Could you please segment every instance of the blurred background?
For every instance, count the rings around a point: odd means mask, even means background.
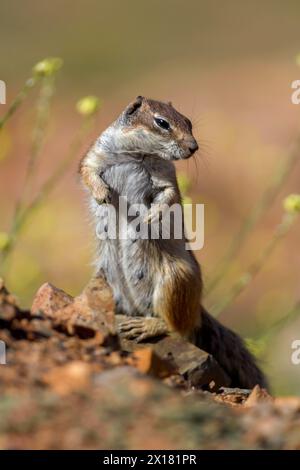
[[[194,201],[205,203],[205,246],[197,255],[202,267],[204,279],[207,286],[206,305],[219,312],[221,321],[240,332],[246,338],[263,338],[271,326],[293,311],[300,298],[300,259],[299,244],[300,224],[297,220],[265,261],[254,280],[230,302],[223,304],[235,283],[260,256],[273,238],[283,213],[282,201],[289,193],[299,193],[300,165],[295,162],[289,167],[291,147],[299,135],[300,107],[291,103],[291,83],[300,77],[300,69],[295,59],[300,50],[300,4],[297,0],[279,1],[198,0],[106,1],[100,0],[28,1],[2,0],[0,6],[0,78],[7,84],[7,105],[0,105],[0,116],[6,112],[13,99],[31,74],[32,66],[47,56],[62,57],[64,64],[55,81],[55,90],[36,161],[28,199],[33,197],[59,164],[72,154],[72,160],[67,171],[54,188],[27,220],[6,262],[5,275],[8,288],[18,296],[22,305],[28,307],[36,290],[46,280],[73,294],[78,294],[92,274],[93,230],[88,217],[87,198],[77,176],[78,162],[94,139],[120,112],[129,101],[139,94],[172,102],[177,109],[192,119],[200,147],[197,159],[177,164],[184,193]],[[10,229],[17,202],[20,197],[33,145],[32,129],[35,125],[39,90],[38,84],[0,133],[0,228],[2,243]],[[263,368],[269,376],[273,391],[282,394],[300,394],[300,367],[291,363],[291,341],[300,338],[300,313],[292,315],[292,321],[284,321],[263,347]],[[83,119],[76,109],[76,102],[85,95],[97,95],[102,102],[93,127],[74,145]],[[254,210],[262,208],[262,197],[273,184],[276,188],[257,220],[249,229],[241,247],[237,246],[236,235]]]

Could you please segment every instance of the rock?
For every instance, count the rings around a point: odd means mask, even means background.
[[[73,321],[82,326],[84,325],[88,326],[89,325],[91,329],[98,330],[109,334],[116,335],[114,309],[114,304],[111,290],[103,278],[99,277],[91,280],[80,295],[73,300],[75,301],[60,312],[60,318],[69,318]]]
[[[175,336],[168,336],[143,344],[120,339],[123,350],[104,347],[98,345],[115,335],[112,294],[102,278],[92,281],[79,297],[73,298],[50,285],[43,287],[39,302],[44,308],[37,308],[32,314],[19,308],[16,301],[0,280],[0,338],[7,346],[7,366],[2,366],[0,384],[1,406],[0,447],[7,449],[94,449],[179,449],[300,449],[299,419],[300,397],[271,398],[265,391],[256,386],[253,391],[229,388],[219,389],[217,394],[197,390],[199,386],[215,390],[228,379],[220,367],[209,354]],[[188,385],[194,386],[194,390],[189,390]]]
[[[64,366],[57,367],[53,368],[48,372],[44,375],[43,380],[46,384],[50,386],[55,392],[62,396],[67,395],[72,392],[82,390],[86,388],[89,384],[92,371],[91,366],[85,362],[79,361],[73,361]]]
[[[25,338],[31,341],[42,338],[48,338],[52,336],[53,332],[52,325],[50,321],[46,319],[40,320],[42,319],[31,319],[25,318],[20,320],[17,318],[11,322],[11,324],[9,328],[11,333],[15,338],[20,339]]]
[[[207,388],[212,391],[218,390],[222,386],[228,386],[231,380],[211,355],[188,342],[174,336],[168,336],[151,343],[138,344],[133,341],[123,340],[120,342],[124,350],[131,351],[136,351],[136,349],[151,347],[156,355],[164,361],[168,361],[173,368],[188,381],[189,386],[200,388]]]
[[[145,347],[147,348],[142,348],[135,351],[128,362],[137,368],[141,372],[161,379],[169,376],[177,372],[175,365],[168,359],[164,359],[158,355],[152,347]]]
[[[74,299],[69,295],[62,290],[56,287],[49,283],[44,283],[39,289],[33,301],[31,309],[32,314],[35,315],[41,313],[41,312],[45,315],[52,318],[56,316],[56,312],[63,309],[72,303]]]
[[[169,336],[158,342],[155,346],[155,352],[164,359],[168,358],[170,361],[171,357],[178,369],[179,373],[187,379],[190,386],[195,387],[203,387],[207,386],[211,391],[219,389],[219,387],[228,385],[230,383],[230,379],[212,356],[194,345],[182,339]]]
[[[260,402],[266,403],[267,402],[271,402],[274,400],[273,399],[268,393],[265,389],[260,388],[260,386],[256,385],[251,392],[247,400],[245,401],[244,406],[249,407],[251,407],[255,405]]]
[[[10,332],[11,337],[19,339],[26,338],[27,334],[26,328],[28,327],[30,315],[30,312],[20,309],[14,296],[10,294],[6,288],[2,279],[0,279],[0,330],[4,331],[5,330]],[[40,335],[36,331],[32,331],[32,337],[36,337]],[[37,325],[34,325],[33,330],[37,329]]]
[[[115,322],[114,314],[114,310],[115,306],[111,289],[103,277],[99,276],[98,277],[92,278],[84,289],[82,293],[81,297],[85,299],[90,308],[91,309],[97,312],[101,306],[101,310],[106,316],[106,322],[109,318],[112,326]]]
[[[113,301],[111,290],[102,277],[98,277],[91,280],[80,295],[74,298],[63,291],[48,283],[44,284],[38,291],[35,297],[31,310],[32,315],[42,314],[52,319],[54,328],[69,335],[75,335],[82,339],[95,339],[95,344],[107,345],[117,347],[118,343],[114,322]]]
[[[300,397],[296,396],[288,396],[284,397],[276,397],[274,400],[274,406],[281,411],[283,411],[287,413],[291,412],[298,413],[300,412]]]
[[[4,280],[0,278],[0,325],[1,327],[1,322],[5,323],[6,322],[10,322],[17,316],[18,316],[21,311],[18,306],[15,297],[9,293],[4,284]]]
[[[75,297],[74,301],[61,310],[56,313],[56,325],[65,326],[68,334],[76,334],[83,338],[90,338],[97,335],[99,340],[102,334],[102,344],[118,347],[118,339],[115,327],[114,306],[112,293],[109,287],[103,278],[99,277],[91,280],[80,295]]]
[[[249,389],[232,388],[226,387],[221,387],[218,391],[217,395],[215,396],[215,400],[221,402],[229,404],[232,406],[240,406],[244,404],[248,398],[251,393],[251,390]]]

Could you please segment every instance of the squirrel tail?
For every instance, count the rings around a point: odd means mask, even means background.
[[[209,353],[214,357],[231,379],[231,386],[235,387],[251,389],[257,384],[263,388],[268,388],[267,380],[262,372],[257,365],[255,360],[251,353],[247,350],[243,340],[235,333],[223,325],[213,317],[202,307],[202,320],[201,327],[197,330],[196,337],[196,345]]]

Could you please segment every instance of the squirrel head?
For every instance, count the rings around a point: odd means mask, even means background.
[[[166,160],[177,160],[189,158],[198,150],[198,145],[192,133],[192,125],[190,120],[175,110],[171,103],[166,103],[138,96],[133,102],[129,104],[114,124],[114,127],[117,132],[115,146],[117,145],[119,151],[123,151],[144,154],[153,154]]]

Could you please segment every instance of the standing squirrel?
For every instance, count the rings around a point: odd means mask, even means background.
[[[191,251],[186,249],[186,239],[184,234],[178,239],[171,230],[170,239],[164,239],[161,234],[153,238],[126,237],[106,238],[98,241],[96,264],[97,274],[104,275],[113,291],[117,313],[126,315],[127,319],[119,324],[119,330],[123,337],[141,341],[147,338],[175,332],[213,355],[229,376],[233,387],[252,388],[257,384],[266,388],[266,380],[240,337],[208,314],[201,304],[203,286],[200,267]],[[160,221],[160,214],[174,204],[181,204],[181,197],[177,182],[173,160],[189,159],[199,148],[193,135],[191,121],[174,109],[173,105],[138,96],[100,136],[80,163],[79,171],[83,182],[91,194],[91,210],[97,226],[117,221],[107,212],[107,203],[119,210],[119,196],[126,197],[129,208],[137,204],[144,206],[143,224]],[[129,235],[132,220],[126,213]]]

